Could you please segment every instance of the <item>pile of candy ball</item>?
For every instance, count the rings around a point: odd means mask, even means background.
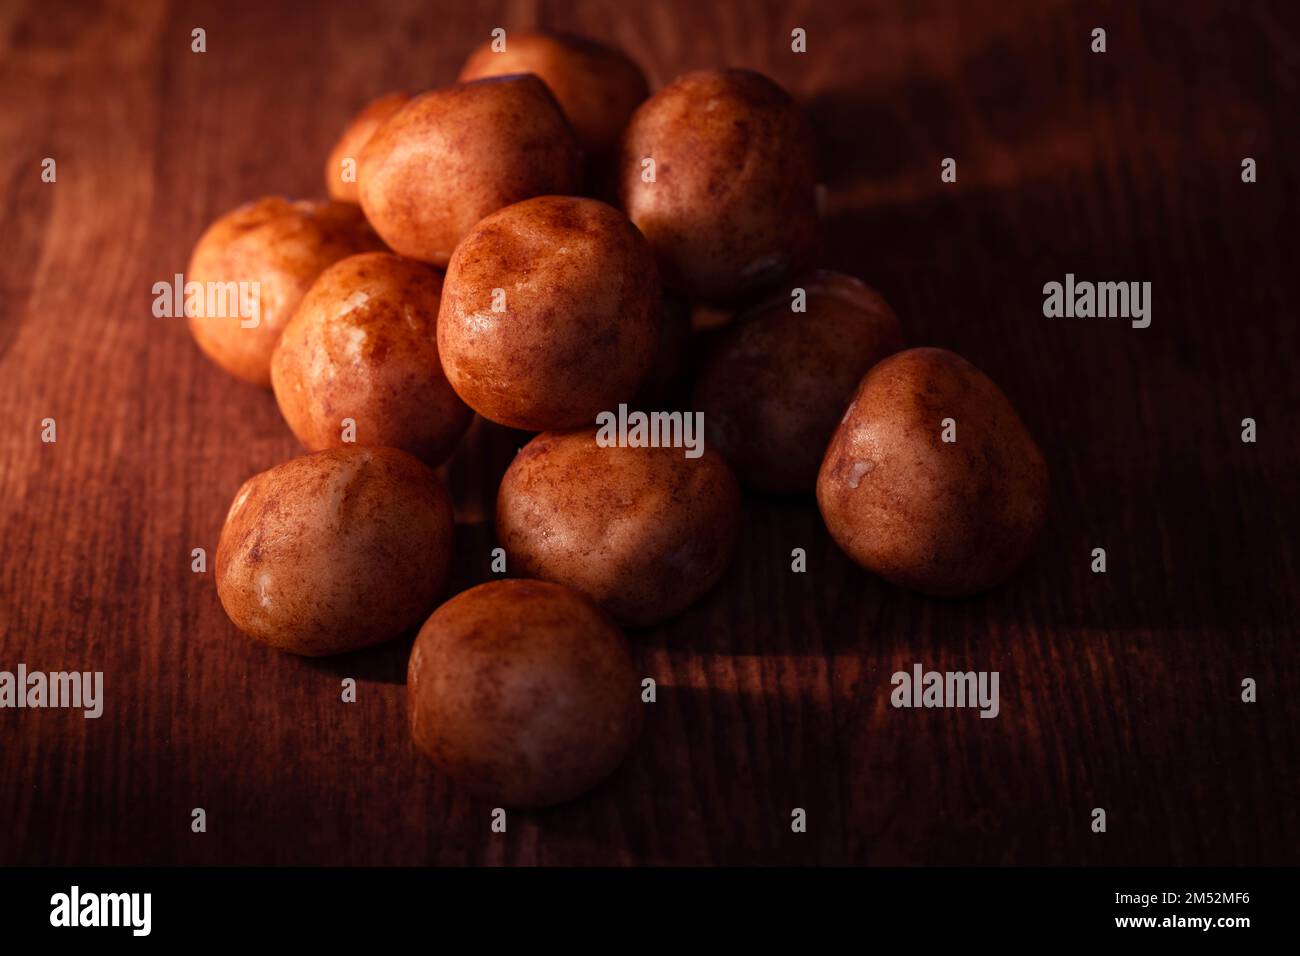
[[[217,550],[216,587],[229,618],[243,633],[283,651],[310,656],[354,651],[419,629],[407,671],[410,720],[415,746],[467,790],[508,807],[552,805],[587,791],[616,770],[642,730],[642,684],[623,630],[651,627],[685,611],[719,583],[734,555],[743,514],[740,484],[760,494],[815,495],[830,536],[854,562],[896,585],[939,596],[972,594],[1007,579],[1032,550],[1045,518],[1049,479],[1043,457],[1004,394],[967,360],[939,348],[904,349],[900,324],[885,300],[858,279],[817,268],[819,211],[814,132],[797,102],[770,78],[742,69],[690,72],[651,95],[641,69],[620,52],[576,36],[498,31],[468,58],[456,84],[413,96],[393,92],[371,102],[347,127],[325,164],[328,200],[260,199],[218,218],[196,243],[187,278],[205,288],[255,288],[257,310],[194,307],[187,314],[196,343],[221,369],[273,392],[286,422],[309,453],[247,479],[231,503]],[[474,417],[536,434],[512,461],[498,489],[495,524],[507,575],[446,599],[455,559],[453,504],[434,470],[451,456]],[[726,323],[703,332],[691,316],[726,315]]]

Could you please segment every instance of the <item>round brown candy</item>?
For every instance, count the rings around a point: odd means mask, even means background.
[[[410,94],[403,92],[390,92],[371,101],[351,120],[330,152],[325,169],[325,181],[329,197],[339,202],[359,203],[359,194],[357,186],[357,169],[360,153],[381,124],[410,100]]]
[[[313,200],[292,201],[279,197],[267,197],[240,207],[216,220],[201,236],[192,253],[186,276],[187,283],[197,283],[203,298],[187,321],[198,346],[211,360],[234,376],[269,389],[271,357],[281,334],[309,286],[327,266],[350,255],[384,248],[355,205]],[[252,308],[240,308],[243,289]]]
[[[438,344],[446,376],[462,399],[483,417],[510,427],[535,431],[591,424],[598,414],[632,398],[654,364],[660,337],[661,291],[652,253],[641,234],[617,209],[591,199],[547,195],[509,206],[480,221],[458,246],[447,270],[438,329]]]
[[[442,284],[441,276],[427,265],[388,253],[370,253],[347,258],[326,269],[310,288],[282,336],[272,361],[272,381],[278,404],[295,435],[310,451],[339,446],[346,442],[402,448],[434,467],[446,459],[469,425],[473,412],[459,399],[445,377],[437,350],[436,331]]]
[[[451,503],[436,476],[417,459],[397,449],[348,446],[294,459],[249,478],[237,492],[221,532],[216,557],[216,583],[221,603],[233,623],[244,633],[277,649],[308,656],[335,654],[378,644],[421,624],[448,583],[454,548]]]
[[[358,183],[360,203],[374,229],[396,253],[444,267],[458,243],[475,224],[493,211],[536,195],[577,193],[582,181],[582,153],[575,136],[550,91],[535,75],[517,75],[454,85],[417,96],[386,120],[368,141],[359,158]]]
[[[493,40],[484,41],[468,58],[458,78],[463,82],[486,77],[530,73],[539,76],[554,94],[593,166],[609,161],[632,112],[649,94],[647,82],[639,67],[620,51],[583,37],[547,31],[510,31],[505,40],[505,49],[497,50]]]
[[[858,564],[903,587],[938,596],[967,595],[990,588],[1008,578],[1031,553],[1045,524],[1049,493],[1048,468],[1040,451],[1009,400],[989,378],[957,354],[937,348],[917,348],[898,353],[877,364],[862,380],[828,448],[818,477],[817,498],[826,526],[840,547]]]
[[[774,81],[748,70],[722,69],[688,73],[654,95],[636,110],[624,134],[619,161],[619,196],[624,209],[654,248],[667,284],[694,297],[721,302],[736,302],[769,286],[804,264],[814,244],[817,224],[815,159],[812,129],[796,103]]]
[[[689,458],[682,447],[601,447],[595,428],[537,435],[513,460],[500,485],[496,513],[497,532],[512,572],[563,583],[580,591],[627,626],[648,626],[670,618],[696,602],[718,582],[734,557],[740,522],[740,498],[736,482],[723,458],[707,446],[699,458]]]
[[[480,585],[450,599],[429,618],[414,643],[408,669],[408,704],[414,744],[440,771],[482,798],[506,807],[539,807],[567,801],[595,787],[618,767],[640,733],[643,719],[639,677],[622,633],[602,612],[568,588],[548,582],[507,579]]]
[[[820,270],[785,284],[768,300],[741,313],[725,330],[696,383],[693,406],[703,414],[708,442],[722,453],[745,483],[762,490],[781,493],[812,492],[827,445],[860,379],[873,364],[902,347],[901,327],[892,310],[876,292],[855,278]],[[803,290],[804,312],[792,311],[794,290]]]

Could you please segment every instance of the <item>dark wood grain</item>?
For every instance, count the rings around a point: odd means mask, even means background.
[[[522,863],[1215,864],[1300,863],[1300,657],[1297,653],[1298,495],[1296,244],[1300,31],[1293,3],[1271,3],[500,3],[7,3],[0,16],[0,668],[104,670],[108,701],[99,721],[62,711],[0,711],[0,863],[329,864]],[[404,671],[409,641],[322,663],[281,656],[240,637],[223,615],[210,576],[190,573],[190,548],[213,548],[229,498],[245,477],[299,452],[270,396],[229,379],[201,357],[180,321],[151,317],[151,285],[181,270],[202,227],[237,203],[268,193],[319,194],[322,159],[347,116],[379,91],[444,84],[493,25],[574,28],[625,47],[660,85],[686,69],[722,63],[768,71],[806,103],[818,129],[830,199],[822,262],[866,278],[895,305],[911,343],[946,345],[983,367],[1020,408],[1052,466],[1055,502],[1043,548],[1013,582],[979,598],[939,602],[893,589],[853,567],[832,544],[811,501],[749,497],[739,561],[709,598],[666,627],[635,637],[642,668],[661,685],[642,742],[617,777],[585,799],[545,812],[512,814],[507,835],[489,832],[489,807],[452,788],[414,753],[405,728]],[[462,584],[486,577],[495,482],[524,436],[479,424],[446,471],[459,509]],[[932,668],[999,670],[1002,715],[891,709],[889,675],[919,661]],[[1153,325],[1042,318],[1042,286],[1064,276],[1153,282]],[[359,678],[359,702],[340,703],[340,679]],[[808,29],[809,53],[789,52],[792,27]],[[1109,52],[1089,53],[1089,31],[1107,28]],[[958,158],[958,184],[939,182],[944,156]],[[1090,573],[1089,552],[1106,547],[1109,573]],[[1240,680],[1258,680],[1259,703],[1240,703]],[[208,30],[208,53],[189,52],[192,27]],[[791,807],[808,810],[808,833],[790,832]],[[190,808],[207,809],[208,833],[190,832]],[[1238,440],[1244,416],[1259,421],[1256,445]],[[791,548],[807,548],[808,573],[790,572]],[[1108,809],[1108,833],[1089,831],[1094,806]],[[1242,157],[1258,160],[1259,182],[1241,183]],[[44,156],[58,159],[58,183],[40,182]],[[44,417],[58,420],[57,444],[38,439]]]

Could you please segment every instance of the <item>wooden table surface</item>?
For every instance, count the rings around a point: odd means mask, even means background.
[[[507,863],[1220,864],[1300,862],[1300,657],[1297,653],[1298,495],[1296,247],[1300,32],[1293,4],[920,2],[368,3],[3,2],[0,27],[0,670],[103,670],[107,705],[98,721],[65,711],[0,710],[0,864],[414,864]],[[855,568],[832,544],[810,499],[748,498],[739,560],[708,599],[663,628],[634,636],[641,669],[660,684],[642,740],[616,778],[583,799],[549,811],[511,814],[505,835],[490,832],[489,806],[454,789],[414,752],[405,726],[406,639],[374,651],[315,662],[280,655],[243,638],[223,616],[211,575],[190,572],[191,548],[214,549],[227,504],[244,478],[299,453],[270,396],[227,377],[199,355],[182,321],[152,317],[152,284],[183,270],[195,238],[216,215],[262,194],[320,195],[323,158],[349,114],[382,90],[443,85],[492,27],[539,24],[578,30],[625,47],[659,86],[686,69],[729,63],[768,72],[805,103],[817,126],[830,203],[821,262],[872,282],[898,310],[910,343],[952,347],[986,371],[1017,404],[1051,464],[1055,497],[1044,545],[1016,579],[983,597],[946,602],[899,591]],[[487,578],[495,484],[524,435],[478,424],[446,471],[458,507],[461,584]],[[917,662],[936,670],[998,670],[1001,716],[889,707],[890,675]],[[1084,279],[1152,281],[1152,324],[1042,317],[1042,285],[1070,272]],[[958,183],[940,182],[942,158],[958,159]],[[340,702],[342,678],[358,678],[358,702]],[[790,30],[808,30],[808,53],[790,52]],[[1107,29],[1107,53],[1090,53],[1092,28]],[[207,53],[190,52],[192,28],[207,29]],[[1107,549],[1107,573],[1090,572],[1092,548]],[[807,549],[808,572],[791,573],[793,547]],[[1242,418],[1258,421],[1258,442],[1240,441]],[[57,159],[57,183],[41,182],[42,158]],[[1107,833],[1091,832],[1092,808],[1107,809]],[[1258,182],[1242,183],[1242,158],[1257,160]],[[40,441],[42,419],[57,420],[57,443]],[[206,809],[207,833],[190,831],[194,807]],[[794,807],[807,810],[807,833],[791,832]],[[1240,701],[1245,677],[1258,682],[1258,702]]]

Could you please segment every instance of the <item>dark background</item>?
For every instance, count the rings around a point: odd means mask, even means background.
[[[68,711],[0,710],[0,863],[510,863],[1227,864],[1300,862],[1300,658],[1295,649],[1298,505],[1295,258],[1300,32],[1293,3],[428,3],[62,3],[4,0],[0,23],[0,669],[105,670],[106,711],[97,722]],[[489,832],[489,809],[443,781],[408,742],[403,685],[408,642],[320,663],[279,655],[240,636],[221,612],[211,576],[190,573],[190,548],[214,549],[227,504],[242,480],[299,452],[271,397],[226,376],[199,355],[181,320],[152,318],[152,284],[184,269],[193,242],[212,218],[261,194],[321,195],[323,158],[350,114],[378,92],[443,85],[494,25],[574,28],[627,49],[659,86],[687,68],[741,64],[771,74],[807,105],[819,132],[831,205],[822,264],[864,277],[897,308],[910,343],[943,345],[965,355],[1003,386],[1041,443],[1053,471],[1054,503],[1043,547],[1011,583],[975,599],[942,602],[896,590],[855,568],[833,546],[811,500],[750,498],[737,564],[706,600],[664,628],[634,636],[642,668],[661,686],[642,741],[613,781],[553,811],[511,814],[506,836]],[[486,577],[495,482],[524,436],[477,424],[447,472],[461,518],[462,581]],[[889,675],[912,666],[1001,672],[1001,715],[891,709]],[[1122,320],[1044,319],[1041,286],[1069,271],[1081,279],[1152,281],[1153,325],[1138,331]],[[339,703],[341,677],[359,679],[359,703]],[[1107,548],[1109,573],[1090,573],[1090,550]],[[808,29],[808,54],[789,52],[794,26]],[[807,548],[808,573],[790,573],[791,548]],[[790,832],[791,807],[808,810],[808,833]],[[959,183],[941,184],[939,163],[957,158]],[[58,183],[40,182],[42,157],[58,159]],[[1244,416],[1258,420],[1258,444],[1239,441]],[[1259,703],[1240,702],[1242,678],[1258,680]],[[1107,809],[1109,832],[1091,833],[1090,809]],[[39,442],[44,417],[57,418],[58,444]],[[207,809],[208,833],[190,832],[191,808]],[[193,27],[207,29],[208,53],[189,52]],[[1088,51],[1095,26],[1108,30],[1108,53]],[[1244,156],[1258,160],[1258,183],[1240,182]]]

